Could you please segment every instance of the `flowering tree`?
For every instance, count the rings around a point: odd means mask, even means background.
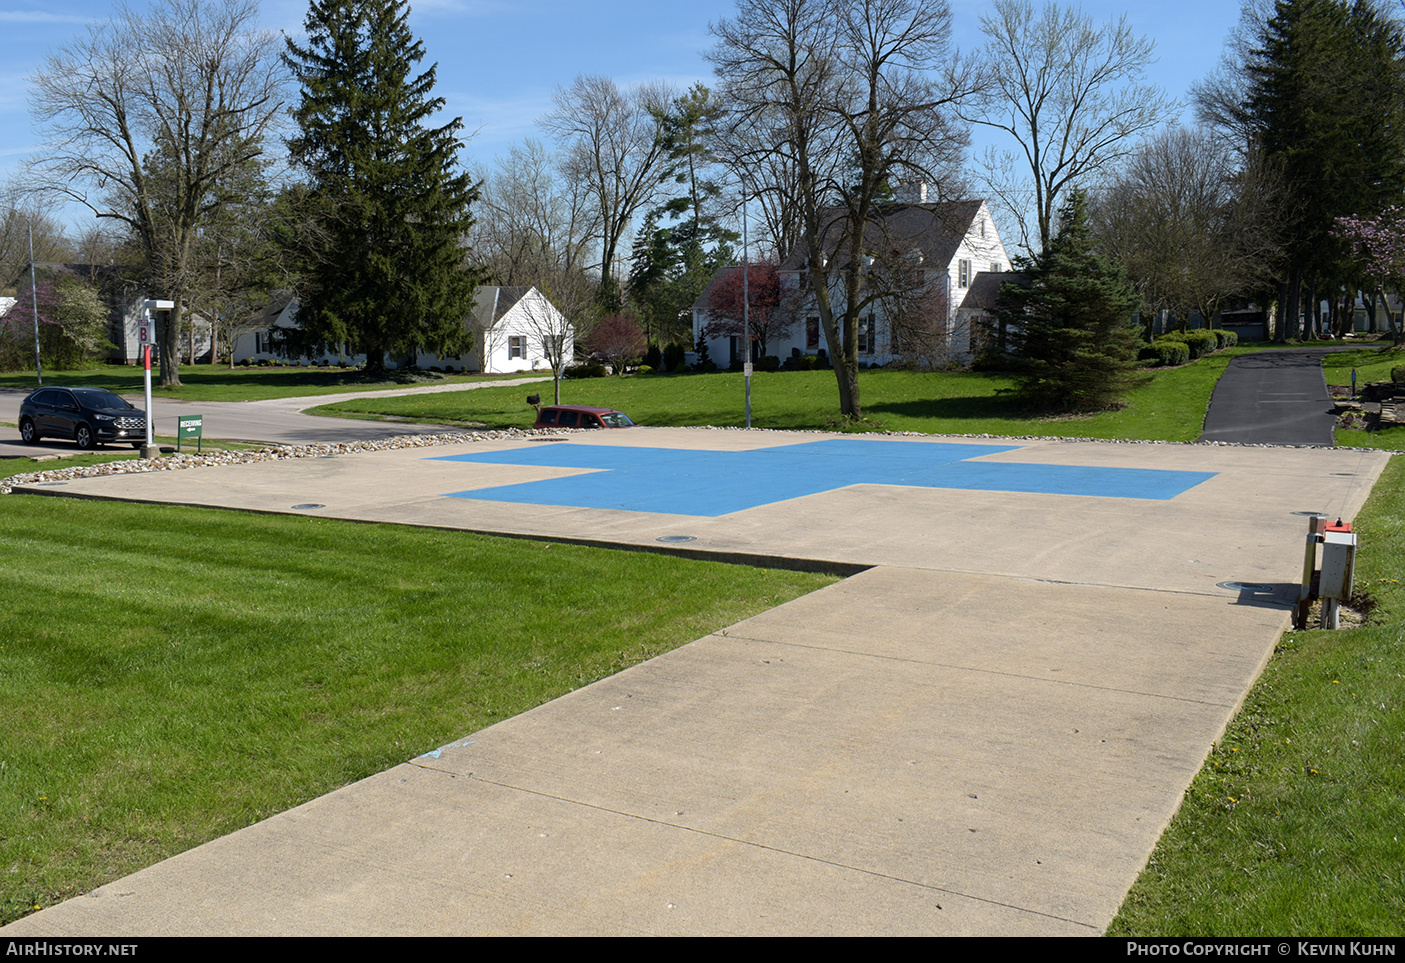
[[[623,374],[627,365],[638,361],[646,348],[646,339],[638,324],[627,314],[609,314],[600,320],[587,336],[586,345],[591,354],[603,357],[616,374]]]
[[[46,368],[60,369],[79,367],[102,350],[113,347],[107,339],[107,311],[95,290],[75,277],[62,275],[54,279],[39,281],[35,290],[24,290],[0,323],[0,368],[11,369],[27,367],[33,363],[33,320],[37,299],[41,358]]]
[[[1347,241],[1361,258],[1363,271],[1382,294],[1388,289],[1405,298],[1405,208],[1391,206],[1374,218],[1337,217],[1334,222],[1333,235]],[[1392,324],[1398,339],[1401,329]]]
[[[724,337],[747,337],[755,344],[760,355],[766,355],[768,342],[787,333],[791,318],[783,303],[782,287],[776,264],[764,262],[748,265],[745,272],[739,267],[729,268],[708,294],[707,314],[709,321],[702,333],[705,339]],[[743,332],[744,307],[748,307],[746,322],[746,333]]]

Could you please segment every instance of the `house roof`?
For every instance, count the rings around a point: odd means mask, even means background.
[[[489,286],[478,288],[475,297],[474,318],[478,326],[486,329],[500,320],[533,288],[529,286]]]
[[[59,274],[69,274],[96,284],[104,284],[115,279],[124,279],[137,273],[137,269],[127,265],[95,264],[64,262],[34,262],[34,270],[37,275],[49,277]],[[28,289],[29,267],[27,263],[20,274],[14,281],[16,288]]]
[[[1003,284],[1010,283],[1025,286],[1030,285],[1031,275],[1027,272],[978,272],[973,278],[964,298],[959,306],[961,310],[987,311],[993,310]]]
[[[883,256],[904,256],[915,250],[922,252],[923,264],[930,268],[943,268],[950,263],[979,213],[984,201],[976,199],[927,204],[899,203],[885,206],[878,217],[866,225],[863,244],[865,252]],[[821,216],[821,238],[842,231],[845,208],[828,208]],[[802,270],[808,260],[808,249],[801,244],[788,256],[779,268],[783,271]],[[843,261],[849,252],[839,249],[839,242],[835,240],[831,260]]]
[[[294,295],[290,292],[283,292],[273,298],[258,316],[257,324],[272,326],[285,309],[294,299]]]

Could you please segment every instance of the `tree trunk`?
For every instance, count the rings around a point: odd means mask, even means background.
[[[182,313],[182,302],[179,296],[173,298],[174,308],[166,313],[166,320],[163,326],[158,326],[160,351],[160,382],[163,387],[178,387],[182,385],[179,375],[179,336]]]
[[[862,418],[859,387],[857,377],[857,362],[851,358],[837,359],[834,367],[839,391],[841,415],[858,422]]]

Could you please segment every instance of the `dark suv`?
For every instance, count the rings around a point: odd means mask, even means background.
[[[146,414],[109,390],[101,388],[84,388],[44,387],[36,390],[24,399],[20,407],[19,428],[22,439],[27,443],[35,443],[42,437],[60,437],[74,440],[80,449],[88,450],[105,443],[128,443],[137,448],[145,442]]]

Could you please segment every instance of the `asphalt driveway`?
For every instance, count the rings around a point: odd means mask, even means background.
[[[1334,445],[1335,412],[1326,384],[1321,363],[1323,355],[1335,349],[1274,350],[1240,356],[1232,361],[1216,385],[1206,417],[1202,441],[1211,441],[1279,445]]]

